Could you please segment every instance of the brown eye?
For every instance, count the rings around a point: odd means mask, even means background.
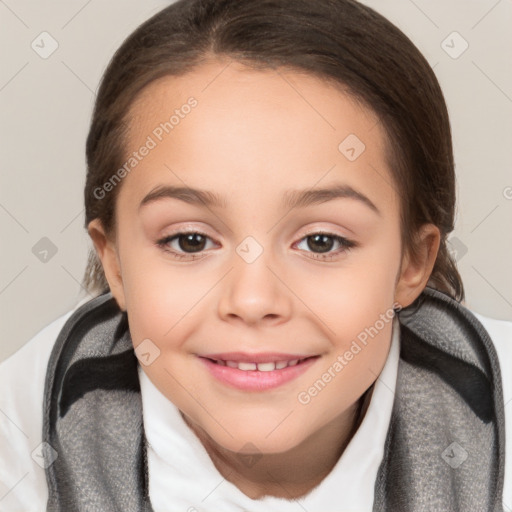
[[[175,256],[178,258],[184,258],[188,255],[192,258],[202,256],[202,252],[207,248],[208,242],[214,246],[216,244],[207,235],[197,232],[179,232],[165,237],[157,242],[157,244],[162,250]]]
[[[313,233],[301,239],[297,247],[307,253],[309,252],[313,258],[322,259],[332,258],[347,252],[352,248],[357,246],[357,243],[338,235],[327,233]],[[299,247],[305,243],[306,247]]]
[[[205,237],[199,233],[189,233],[177,235],[179,248],[185,252],[195,252],[203,250],[206,244],[206,237]]]
[[[307,244],[308,248],[314,252],[318,252],[322,253],[327,252],[331,250],[334,244],[333,237],[328,235],[322,234],[316,234],[307,237]]]

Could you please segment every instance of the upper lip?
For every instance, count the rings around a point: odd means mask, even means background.
[[[240,352],[231,352],[227,353],[221,353],[201,355],[199,357],[215,360],[242,362],[264,363],[280,361],[289,361],[305,359],[310,357],[314,357],[318,354],[293,354],[272,352],[258,353],[253,354]]]

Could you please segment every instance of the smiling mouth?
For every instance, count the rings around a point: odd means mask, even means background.
[[[307,372],[316,362],[320,357],[320,355],[309,356],[305,354],[263,353],[256,354],[238,353],[210,354],[199,357],[210,373],[218,382],[245,392],[263,392],[272,390],[292,381]]]
[[[283,360],[264,362],[260,363],[252,362],[247,362],[217,359],[205,358],[218,365],[249,372],[269,372],[277,370],[280,370],[298,365],[308,360],[320,357],[318,356],[311,356],[300,359]]]

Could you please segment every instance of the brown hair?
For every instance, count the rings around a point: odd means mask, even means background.
[[[433,223],[441,230],[441,246],[428,284],[460,301],[464,299],[463,284],[455,263],[447,248],[447,237],[454,227],[455,199],[455,178],[450,126],[446,105],[438,81],[428,63],[411,41],[394,25],[370,8],[350,0],[180,0],[154,15],[129,36],[115,53],[101,80],[86,146],[87,174],[85,189],[85,228],[94,218],[99,218],[108,234],[112,234],[115,226],[115,203],[120,186],[114,187],[107,198],[97,198],[94,191],[102,187],[123,164],[130,109],[142,89],[155,80],[167,75],[178,76],[185,74],[213,56],[226,57],[260,69],[288,68],[314,75],[339,86],[377,114],[387,134],[390,166],[401,200],[401,227],[403,244],[414,252],[416,232],[423,223]],[[109,288],[96,252],[91,249],[84,277],[84,285],[91,293],[106,292]]]

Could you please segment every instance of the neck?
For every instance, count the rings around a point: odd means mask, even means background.
[[[295,499],[305,495],[315,487],[330,473],[358,428],[366,412],[373,390],[372,385],[363,396],[346,411],[306,439],[301,444],[286,452],[273,454],[258,454],[256,463],[248,464],[248,456],[228,450],[219,445],[202,429],[182,414],[185,421],[198,437],[209,454],[212,461],[222,476],[235,485],[245,494],[252,499],[258,499],[269,496],[291,499]]]

